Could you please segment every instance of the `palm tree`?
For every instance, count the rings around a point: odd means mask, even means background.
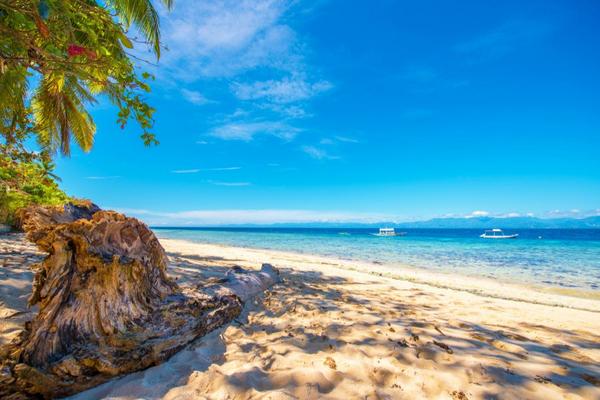
[[[155,139],[147,131],[152,125],[152,109],[141,98],[139,92],[150,90],[135,74],[132,58],[125,51],[133,45],[126,35],[128,28],[133,27],[142,35],[158,60],[161,46],[158,14],[150,0],[117,0],[74,2],[67,0],[50,4],[45,0],[25,0],[12,3],[0,2],[0,99],[4,108],[0,111],[0,132],[8,142],[13,139],[16,127],[33,130],[44,150],[69,155],[73,139],[84,152],[91,150],[96,129],[92,118],[86,106],[95,102],[95,96],[103,92],[120,109],[119,120],[123,126],[129,117],[136,119],[143,129],[146,143]],[[28,83],[40,82],[29,96]],[[160,0],[168,9],[172,8],[173,0]],[[30,19],[23,20],[23,15]]]

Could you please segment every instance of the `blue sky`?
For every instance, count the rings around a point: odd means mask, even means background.
[[[173,13],[161,12],[164,42],[168,48],[157,68],[141,65],[157,74],[149,100],[157,109],[155,130],[161,145],[145,149],[133,124],[122,131],[115,122],[115,110],[102,100],[92,111],[99,131],[91,154],[74,153],[70,159],[58,159],[58,171],[69,194],[92,199],[103,207],[122,210],[154,224],[214,225],[224,223],[267,222],[410,220],[449,215],[491,215],[582,216],[600,213],[600,53],[598,49],[600,5],[597,1],[465,1],[461,2],[423,1],[207,1],[179,0]]]

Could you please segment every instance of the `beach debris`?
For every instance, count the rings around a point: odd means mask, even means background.
[[[31,206],[20,213],[19,220],[29,239],[49,255],[33,268],[35,273],[29,305],[39,305],[39,312],[14,341],[1,348],[0,398],[20,397],[43,398],[64,397],[97,385],[117,376],[146,368],[164,361],[195,339],[229,322],[240,315],[243,303],[278,281],[278,271],[266,263],[259,272],[251,272],[237,267],[228,272],[224,280],[201,288],[181,288],[166,275],[167,259],[166,253],[151,230],[138,220],[113,211],[103,211],[90,202],[58,207]]]
[[[536,375],[534,379],[535,381],[539,383],[546,384],[551,383],[552,381],[550,378],[539,375]]]
[[[445,343],[434,340],[433,339],[433,344],[443,349],[449,354],[453,354],[453,350],[447,345]]]
[[[450,393],[453,400],[467,400],[469,399],[467,395],[462,391],[454,391]]]
[[[334,370],[338,369],[336,363],[334,359],[328,356],[328,357],[325,358],[324,363],[325,365]]]

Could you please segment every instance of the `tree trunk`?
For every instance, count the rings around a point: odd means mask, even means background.
[[[0,397],[37,396],[49,398],[66,396],[86,389],[119,375],[146,368],[164,361],[191,341],[232,320],[241,312],[243,301],[278,281],[278,271],[267,265],[259,272],[249,272],[239,269],[231,270],[220,284],[196,290],[180,288],[166,276],[167,257],[162,247],[150,229],[138,220],[112,211],[101,211],[91,203],[80,206],[68,205],[64,209],[35,207],[22,211],[20,220],[27,237],[50,255],[36,267],[30,305],[39,304],[39,312],[21,337],[1,350],[2,370],[0,374]]]

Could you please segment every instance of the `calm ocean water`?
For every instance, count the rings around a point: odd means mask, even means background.
[[[384,263],[389,265],[400,264],[433,271],[485,277],[507,282],[528,283],[581,290],[600,291],[600,230],[593,229],[550,229],[536,230],[528,229],[506,230],[506,233],[520,233],[517,240],[489,240],[478,238],[483,230],[461,229],[403,229],[408,235],[401,237],[377,237],[372,235],[377,229],[254,228],[153,228],[159,238],[183,239],[196,242],[309,253],[345,259]]]

